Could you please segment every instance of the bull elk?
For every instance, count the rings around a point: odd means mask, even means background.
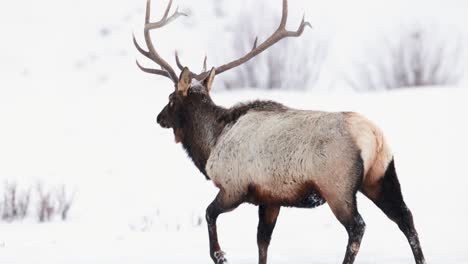
[[[260,264],[267,263],[267,251],[281,206],[311,208],[327,203],[336,217],[348,232],[348,242],[343,263],[353,263],[358,252],[365,228],[365,224],[357,209],[356,194],[359,190],[377,205],[389,218],[395,222],[407,238],[417,264],[425,263],[417,232],[414,226],[412,214],[404,202],[396,172],[392,153],[380,129],[365,117],[353,112],[329,112],[297,110],[272,101],[256,101],[239,104],[227,109],[217,105],[212,101],[210,94],[215,76],[243,64],[286,37],[299,37],[310,24],[303,19],[296,31],[286,30],[288,11],[287,0],[283,0],[282,16],[278,29],[260,45],[255,39],[252,50],[240,58],[206,72],[206,57],[204,71],[198,74],[192,72],[181,64],[179,56],[175,53],[175,60],[181,73],[178,78],[175,71],[157,52],[152,42],[150,31],[164,26],[185,14],[177,10],[169,16],[172,0],[168,4],[161,20],[150,23],[150,0],[147,0],[144,35],[148,50],[143,49],[133,37],[136,48],[140,53],[160,66],[160,69],[146,68],[137,63],[138,67],[145,72],[167,77],[173,82],[175,89],[169,96],[169,101],[156,119],[162,128],[172,128],[176,143],[180,143],[201,173],[219,189],[219,193],[206,210],[206,219],[208,227],[210,256],[215,263],[226,263],[225,255],[218,242],[216,222],[219,215],[232,210],[245,202],[259,205],[259,219],[257,239]]]

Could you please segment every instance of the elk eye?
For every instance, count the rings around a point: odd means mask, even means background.
[[[174,102],[172,101],[170,101],[169,106],[172,107],[174,106]]]

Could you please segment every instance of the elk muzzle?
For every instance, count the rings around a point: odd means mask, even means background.
[[[158,114],[157,119],[157,123],[163,128],[169,128],[171,127],[168,121],[167,107],[166,107]]]

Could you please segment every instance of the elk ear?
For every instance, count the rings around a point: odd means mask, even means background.
[[[208,75],[203,81],[203,86],[206,87],[207,91],[210,92],[211,90],[215,75],[216,75],[216,71],[214,67],[210,70],[210,71]]]
[[[188,92],[189,88],[190,90],[192,79],[192,74],[188,68],[186,66],[181,73],[179,79],[177,86],[177,91],[183,94],[183,96],[187,96]]]

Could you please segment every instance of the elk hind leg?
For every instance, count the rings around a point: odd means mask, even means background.
[[[344,201],[339,201],[327,200],[329,205],[336,217],[345,228],[348,234],[348,242],[344,259],[343,264],[353,264],[359,250],[362,238],[364,234],[366,225],[364,221],[359,213],[357,209],[355,194],[354,193],[354,197],[350,198],[350,200]]]
[[[387,167],[384,177],[378,180],[378,182],[372,183],[365,183],[362,188],[362,192],[370,199],[393,221],[397,224],[399,228],[405,235],[411,247],[416,264],[425,264],[425,259],[421,247],[418,234],[415,228],[412,213],[405,203],[401,192],[401,188],[396,173],[394,162],[394,160],[392,160]]]
[[[352,169],[350,169],[349,177],[343,177],[343,180],[340,185],[330,186],[323,194],[325,199],[328,203],[332,211],[336,217],[345,228],[348,234],[348,240],[345,257],[344,256],[343,264],[353,264],[359,250],[362,238],[364,234],[366,226],[364,221],[358,211],[357,206],[356,195],[363,177],[363,163],[360,157],[359,158]]]

